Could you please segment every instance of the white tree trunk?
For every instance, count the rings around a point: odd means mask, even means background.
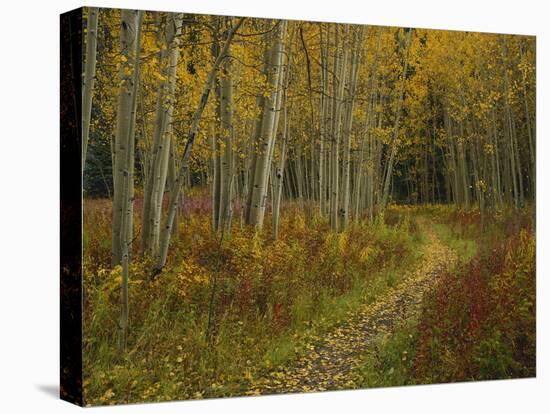
[[[183,14],[179,13],[168,15],[164,37],[165,49],[161,51],[161,77],[159,83],[154,130],[152,164],[150,178],[145,189],[142,222],[142,252],[153,257],[158,250],[159,245],[162,204],[167,176],[172,133],[171,120],[174,107],[176,74],[179,55],[179,36],[181,35]]]
[[[408,56],[410,48],[412,32],[412,29],[409,29],[405,47],[406,49],[404,59],[401,86],[397,104],[393,134],[390,146],[390,155],[388,160],[384,182],[383,193],[381,203],[381,208],[384,209],[388,201],[390,190],[390,184],[393,172],[394,161],[397,151],[398,146],[397,144],[399,133],[400,120],[402,109],[408,65]]]
[[[207,103],[215,79],[216,73],[223,60],[228,58],[227,53],[228,49],[235,34],[244,21],[241,17],[234,27],[229,32],[223,47],[214,64],[210,71],[200,99],[199,105],[194,113],[186,144],[184,150],[177,175],[170,189],[171,198],[173,201],[168,208],[168,213],[164,223],[162,232],[159,252],[156,258],[156,262],[153,271],[156,274],[161,271],[166,262],[170,238],[178,204],[177,203],[181,189],[181,184],[184,180],[188,169],[188,163],[191,152],[198,130],[199,123]]]
[[[358,74],[361,61],[361,54],[363,39],[363,25],[358,30],[353,32],[352,52],[350,61],[348,101],[346,107],[346,115],[344,129],[344,153],[342,203],[341,213],[342,217],[342,228],[347,227],[350,214],[351,175],[350,171],[351,161],[351,131],[353,123],[353,115]]]
[[[120,245],[124,199],[123,183],[124,173],[128,174],[128,167],[127,163],[128,153],[132,151],[131,147],[134,133],[136,93],[137,88],[136,67],[136,50],[139,50],[139,41],[136,37],[139,13],[134,10],[123,10],[121,17],[120,52],[121,51],[120,86],[117,115],[117,126],[114,147],[114,168],[113,175],[114,183],[113,206],[112,235],[112,265],[120,264],[122,254]]]
[[[331,161],[331,179],[330,220],[332,231],[338,231],[339,205],[339,173],[340,167],[339,163],[340,141],[342,110],[346,78],[346,70],[348,51],[345,42],[349,29],[348,25],[345,26],[345,30],[341,63],[338,57],[339,26],[335,24],[335,50],[336,56],[334,62],[333,85],[333,111]]]
[[[117,251],[120,255],[119,260],[122,266],[121,303],[121,313],[119,323],[119,349],[125,349],[127,340],[129,306],[128,299],[129,269],[130,253],[133,228],[133,188],[135,119],[136,115],[137,90],[139,83],[139,65],[141,22],[143,12],[132,10],[123,10],[121,17],[121,53],[125,58],[121,67],[121,82],[117,120],[116,151],[115,155],[116,173],[116,181],[114,199],[118,202],[113,207],[113,214],[118,228],[114,228],[115,222],[113,218],[113,259],[116,245]]]
[[[250,201],[248,212],[248,223],[261,228],[264,217],[266,203],[268,180],[271,163],[272,149],[275,140],[276,126],[276,116],[278,109],[278,104],[280,103],[281,87],[280,79],[284,54],[284,42],[286,34],[287,25],[287,21],[281,21],[278,27],[271,52],[269,55],[269,64],[267,65],[268,77],[269,96],[264,99],[263,115],[261,123],[260,134],[258,138],[259,145],[257,149],[256,160],[253,174]]]

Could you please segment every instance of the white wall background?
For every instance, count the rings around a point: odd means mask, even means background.
[[[0,409],[2,413],[37,412],[41,414],[75,412],[77,408],[57,399],[59,348],[58,295],[59,214],[58,61],[59,13],[81,6],[81,2],[66,0],[49,1],[10,0],[3,2],[0,23],[0,249]],[[211,412],[238,413],[333,412],[486,413],[548,412],[550,383],[549,350],[549,252],[550,247],[548,165],[544,161],[550,156],[546,139],[548,103],[549,46],[548,11],[543,0],[498,1],[356,0],[278,0],[270,2],[263,0],[133,0],[97,1],[87,5],[314,20],[529,34],[537,34],[538,112],[537,124],[538,176],[538,379],[325,393],[304,395],[229,399],[104,408],[100,412],[133,413],[202,413]]]

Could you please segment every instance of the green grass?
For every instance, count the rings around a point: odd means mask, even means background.
[[[384,387],[410,385],[415,384],[415,378],[411,375],[418,337],[416,316],[408,320],[391,334],[384,334],[374,339],[370,352],[364,356],[361,364],[352,373],[352,381],[358,388]],[[469,263],[477,253],[478,247],[476,241],[466,238],[462,238],[458,232],[453,231],[450,225],[432,222],[433,229],[440,240],[457,253],[458,259],[457,265]]]
[[[478,249],[477,243],[475,240],[467,238],[462,238],[458,232],[454,232],[448,225],[434,222],[433,227],[438,237],[448,246],[457,253],[459,264],[469,263],[476,254]]]
[[[412,318],[399,328],[392,334],[384,334],[375,338],[368,354],[364,356],[363,361],[358,368],[352,371],[352,380],[356,387],[362,388],[398,386],[415,384],[414,378],[410,375],[415,355],[417,337],[416,320]]]
[[[369,278],[357,277],[350,291],[342,295],[332,297],[327,295],[322,297],[316,305],[306,300],[297,303],[293,311],[296,317],[287,334],[281,336],[273,340],[268,347],[260,367],[256,372],[259,377],[267,370],[273,367],[281,367],[289,365],[297,358],[309,351],[307,345],[322,341],[324,334],[348,319],[351,314],[362,306],[373,303],[377,298],[399,283],[407,273],[422,257],[422,246],[417,245],[417,249],[399,262],[392,261],[390,268],[371,274]],[[236,389],[237,393],[245,389]],[[243,386],[248,387],[248,382]]]
[[[534,236],[530,210],[498,212],[490,217],[483,229],[469,212],[460,211],[453,217],[453,210],[431,207],[439,215],[434,215],[433,228],[440,239],[458,254],[458,264],[442,275],[442,280],[425,299],[420,313],[404,323],[391,334],[377,337],[358,367],[352,371],[352,380],[356,387],[381,387],[444,382],[530,377],[535,376],[535,297]]]

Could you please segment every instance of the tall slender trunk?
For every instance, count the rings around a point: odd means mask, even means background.
[[[346,107],[346,115],[343,136],[344,145],[343,174],[342,202],[341,213],[342,219],[341,228],[346,228],[348,224],[350,213],[351,173],[350,174],[351,160],[351,133],[353,122],[353,115],[358,73],[360,67],[362,55],[361,54],[363,40],[364,28],[361,26],[358,30],[353,32],[353,38],[351,47],[352,51],[350,61],[348,101]]]
[[[375,118],[373,115],[376,97],[375,90],[378,86],[377,78],[378,74],[378,58],[382,29],[380,28],[378,32],[376,48],[368,79],[368,84],[367,88],[368,92],[367,107],[365,113],[365,122],[361,137],[357,175],[357,184],[355,188],[355,213],[356,221],[358,221],[362,210],[361,201],[365,200],[366,208],[368,208],[370,213],[373,198],[372,196],[374,187],[373,182],[373,168],[372,164],[373,146],[371,140],[371,124]],[[365,176],[365,166],[367,171]]]
[[[120,264],[122,256],[120,240],[121,238],[124,198],[123,184],[124,174],[128,174],[127,158],[130,151],[133,139],[135,119],[135,110],[137,85],[136,70],[136,50],[139,46],[139,39],[136,38],[139,12],[131,10],[124,10],[121,19],[120,50],[122,63],[120,69],[120,85],[117,114],[117,123],[114,146],[114,161],[113,182],[114,180],[112,231],[112,266]]]
[[[166,262],[171,233],[178,205],[177,203],[181,189],[180,183],[184,181],[188,168],[189,157],[198,131],[199,123],[209,98],[217,71],[224,59],[228,58],[227,52],[236,32],[243,23],[245,19],[241,17],[234,26],[229,31],[224,44],[210,71],[200,98],[199,104],[193,116],[182,158],[180,163],[178,172],[170,190],[173,202],[168,207],[168,212],[163,225],[159,252],[156,258],[156,262],[153,270],[153,274],[158,274],[162,269]]]
[[[133,217],[133,181],[134,159],[134,142],[137,94],[137,90],[139,82],[139,65],[141,22],[143,12],[132,10],[123,10],[121,16],[120,50],[125,59],[121,67],[121,84],[118,103],[115,163],[116,167],[116,180],[113,209],[113,264],[122,263],[121,305],[121,313],[119,321],[119,348],[122,350],[126,348],[127,339],[129,307],[128,298],[130,248],[132,239]],[[121,255],[117,258],[115,254]]]
[[[326,177],[325,166],[326,152],[325,145],[326,136],[325,113],[327,108],[328,82],[328,55],[330,43],[330,25],[326,23],[326,45],[323,45],[322,32],[322,24],[320,24],[319,29],[320,35],[321,79],[322,89],[320,95],[320,107],[319,130],[320,137],[319,158],[319,210],[321,215],[326,214]]]
[[[284,55],[284,47],[287,25],[287,21],[281,21],[278,25],[272,47],[268,57],[269,61],[267,68],[269,95],[264,100],[263,112],[258,140],[259,145],[256,149],[255,162],[253,174],[249,208],[248,209],[248,224],[261,228],[263,222],[266,204],[267,191],[272,152],[272,148],[274,144],[277,125],[276,124],[276,117],[279,107],[282,86],[280,82]]]
[[[282,194],[284,175],[286,156],[286,148],[288,136],[288,114],[286,104],[283,109],[283,123],[279,163],[275,171],[275,188],[273,202],[272,237],[274,240],[278,240],[279,221],[279,217]]]
[[[214,229],[219,230],[222,228],[226,231],[230,230],[232,211],[233,187],[234,165],[233,142],[233,94],[232,63],[232,59],[227,59],[221,64],[215,85],[215,89],[217,112],[217,116],[220,121],[219,133],[215,137],[215,164],[216,166],[214,180],[215,180],[214,211]],[[222,22],[219,18],[215,17],[217,22],[216,25],[215,41],[212,47],[212,54],[216,57],[219,52],[219,47],[218,40],[220,29],[225,29],[229,19],[225,18]],[[230,48],[226,53],[231,54]]]
[[[459,153],[458,158],[460,169],[460,173],[463,192],[462,190],[464,205],[468,210],[470,207],[470,179],[465,146],[466,144],[466,139],[462,120],[459,124],[460,137],[457,143]]]
[[[345,44],[342,45],[342,55],[341,62],[338,55],[339,43],[339,25],[335,25],[335,51],[333,81],[333,104],[332,135],[331,158],[331,187],[330,210],[330,220],[332,231],[338,231],[339,205],[339,152],[341,121],[345,82],[347,58],[348,51]],[[345,25],[344,43],[347,37],[349,26]]]
[[[223,153],[221,167],[223,174],[223,184],[221,198],[221,209],[222,213],[221,220],[221,226],[225,228],[226,233],[230,230],[231,226],[233,190],[234,165],[233,142],[233,100],[232,59],[226,59],[221,65],[221,85],[220,89],[221,95],[220,115],[223,144]],[[230,47],[226,53],[231,54]]]
[[[295,24],[292,22],[292,27],[289,44],[287,68],[283,81],[284,86],[283,87],[281,110],[283,118],[282,132],[279,163],[275,170],[274,179],[273,181],[275,186],[274,193],[272,198],[273,202],[272,221],[272,238],[277,241],[279,226],[279,218],[284,178],[285,165],[286,161],[287,144],[290,122],[288,112],[288,99],[287,101],[289,83],[291,75],[292,65],[292,54],[293,50],[292,46],[295,32]]]
[[[174,108],[175,95],[176,73],[179,56],[179,39],[182,29],[183,14],[169,14],[167,18],[163,42],[164,48],[160,51],[161,77],[159,81],[154,129],[152,162],[150,178],[144,192],[144,203],[142,219],[142,253],[154,257],[158,250],[159,244],[162,207],[167,176],[172,130],[172,116]]]
[[[176,177],[177,167],[176,162],[175,149],[175,145],[174,140],[171,140],[170,146],[168,166],[167,187],[171,189]],[[174,220],[173,233],[173,237],[177,240],[179,236],[178,232],[179,224],[179,219],[178,210],[176,210],[176,215]],[[173,200],[173,194],[169,193],[169,204],[175,203],[178,204],[180,200]]]
[[[501,35],[500,40],[502,63],[504,78],[504,95],[505,113],[507,125],[507,129],[509,138],[510,160],[513,187],[514,191],[514,198],[516,209],[523,205],[523,179],[521,171],[521,165],[517,146],[517,142],[515,134],[515,128],[513,116],[509,98],[510,92],[510,87],[509,83],[505,39],[504,35]]]
[[[387,169],[384,181],[384,186],[381,207],[384,208],[387,204],[390,191],[390,184],[393,172],[394,159],[397,152],[397,142],[399,134],[400,119],[401,115],[408,67],[408,58],[411,42],[412,29],[409,29],[405,47],[406,49],[404,59],[401,85],[399,98],[398,99],[393,134],[391,144],[390,154],[387,165]]]

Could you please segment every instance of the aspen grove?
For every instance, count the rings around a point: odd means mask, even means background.
[[[527,36],[145,11],[86,8],[82,74],[84,207],[85,401],[98,404],[349,388],[534,375],[534,251],[536,171],[535,38]],[[454,339],[436,337],[447,330]],[[462,331],[453,322],[465,320]],[[361,325],[351,315],[363,315]]]

